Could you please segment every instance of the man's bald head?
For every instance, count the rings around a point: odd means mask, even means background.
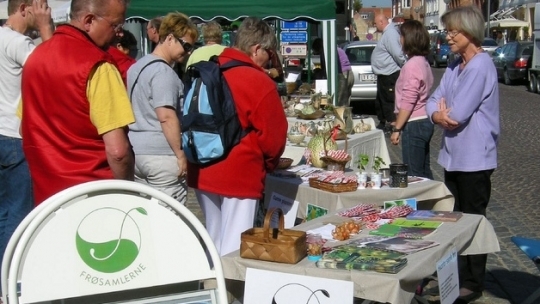
[[[384,29],[389,23],[388,18],[383,14],[379,14],[375,16],[374,22],[376,27],[379,32],[382,32]]]

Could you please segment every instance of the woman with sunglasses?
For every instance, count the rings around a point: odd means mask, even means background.
[[[179,13],[169,13],[163,20],[159,30],[159,42],[153,52],[140,59],[128,71],[128,92],[135,116],[135,123],[130,126],[129,137],[136,155],[135,168],[135,181],[149,185],[173,197],[184,205],[187,198],[187,186],[185,180],[187,172],[187,161],[181,148],[180,123],[176,113],[182,105],[183,85],[172,66],[183,61],[189,55],[198,36],[197,28],[186,15]]]
[[[490,199],[491,187],[490,177],[497,166],[497,145],[500,132],[499,117],[499,97],[497,73],[490,55],[482,51],[481,44],[484,38],[484,19],[480,10],[474,6],[458,7],[445,13],[440,19],[447,29],[446,38],[452,52],[457,53],[461,56],[448,66],[438,87],[427,102],[427,112],[433,123],[442,127],[444,131],[438,161],[444,169],[444,182],[455,198],[454,210],[475,214],[486,215],[486,209]],[[457,303],[467,303],[481,297],[484,289],[487,254],[477,255],[458,256],[460,295]]]
[[[240,248],[240,234],[253,226],[258,203],[262,196],[266,174],[274,170],[285,147],[288,124],[274,82],[265,73],[263,68],[270,60],[270,53],[275,51],[277,43],[273,29],[263,20],[251,17],[245,19],[238,30],[234,47],[225,49],[218,58],[221,65],[233,60],[240,61],[248,65],[229,69],[223,72],[235,102],[237,115],[243,128],[249,131],[230,152],[226,158],[210,165],[202,166],[189,163],[188,185],[194,189],[206,221],[206,227],[220,254],[225,255]]]

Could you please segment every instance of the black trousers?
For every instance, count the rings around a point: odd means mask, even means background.
[[[395,85],[399,76],[400,72],[399,71],[389,75],[377,75],[377,92],[376,97],[375,108],[378,119],[381,123],[391,122],[395,122],[395,115],[394,111],[395,105]]]
[[[460,211],[466,213],[485,215],[491,192],[491,182],[490,177],[494,170],[487,170],[472,172],[464,172],[454,171],[450,172],[445,170],[444,172],[445,184],[454,196],[455,200],[454,211]],[[487,258],[487,254],[481,254],[477,255],[458,256],[459,280],[460,286],[476,292],[480,292],[484,290],[484,286]]]

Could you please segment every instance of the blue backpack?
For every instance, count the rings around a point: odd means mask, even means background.
[[[189,78],[185,85],[184,104],[183,111],[180,116],[182,136],[182,147],[189,163],[198,164],[208,164],[225,158],[230,151],[247,133],[241,126],[230,89],[223,75],[223,71],[239,66],[251,66],[241,61],[232,60],[223,65],[218,64],[217,56],[212,56],[209,61],[201,61],[190,66],[187,71]]]

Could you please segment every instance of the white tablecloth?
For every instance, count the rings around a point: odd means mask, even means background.
[[[369,271],[330,269],[317,268],[314,263],[305,259],[294,265],[276,263],[245,259],[239,257],[239,250],[221,258],[226,278],[244,281],[247,267],[280,272],[350,281],[354,282],[354,297],[385,303],[402,304],[409,304],[413,298],[416,287],[424,277],[431,275],[436,269],[436,262],[449,253],[454,247],[461,255],[490,253],[500,251],[498,240],[492,225],[484,216],[465,214],[457,223],[443,223],[436,232],[425,238],[440,243],[440,245],[409,255],[407,266],[396,274],[388,274]],[[338,216],[331,215],[316,219],[295,227],[295,229],[306,231],[320,226],[327,222],[337,223],[347,220]],[[365,235],[368,231],[363,231],[361,235]]]
[[[391,161],[389,155],[388,150],[383,132],[375,128],[375,124],[373,118],[367,118],[362,120],[372,126],[372,130],[367,132],[348,135],[347,144],[347,152],[352,157],[351,161],[347,164],[347,168],[357,171],[359,170],[355,164],[360,154],[365,154],[369,155],[371,160],[376,156],[380,156],[386,164],[381,167],[388,168]],[[294,159],[293,164],[299,163],[305,151],[305,145],[301,146],[288,142],[282,157],[286,157]],[[290,128],[297,122],[305,123],[310,121],[288,117],[289,127]],[[345,149],[345,140],[337,140],[338,149]],[[306,137],[305,141],[306,145],[312,137]],[[360,122],[360,119],[353,120],[355,125]],[[369,170],[371,170],[371,161],[368,166]],[[320,120],[314,120],[317,122]]]
[[[354,192],[333,193],[310,187],[308,184],[304,184],[300,178],[281,178],[267,174],[265,188],[265,206],[268,206],[272,193],[276,193],[291,199],[299,201],[299,205],[297,217],[302,218],[306,217],[307,203],[328,209],[330,213],[339,209],[352,207],[360,203],[367,203],[382,206],[385,201],[409,198],[417,198],[419,209],[428,210],[432,209],[449,211],[453,210],[454,202],[454,198],[443,182],[428,180],[409,184],[407,188],[392,188],[384,187],[380,189],[359,189]]]

